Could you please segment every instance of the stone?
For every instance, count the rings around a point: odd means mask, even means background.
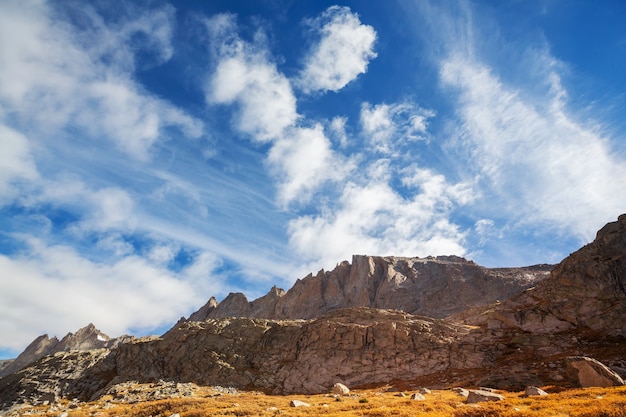
[[[310,404],[303,401],[297,400],[291,400],[290,402],[290,406],[293,407],[310,407]]]
[[[426,399],[421,393],[413,393],[410,397],[411,400],[422,401]]]
[[[418,392],[422,394],[430,394],[431,392],[431,390],[427,388],[423,387],[419,387],[421,388],[418,388]]]
[[[495,401],[500,401],[505,399],[502,395],[489,391],[481,390],[469,390],[469,392],[466,403],[471,404],[482,402]]]
[[[534,386],[530,386],[525,389],[525,395],[528,396],[546,396],[549,394],[548,393],[541,389],[537,387]]]
[[[350,394],[350,389],[345,385],[341,383],[335,383],[332,388],[331,392],[334,394],[340,395],[342,396],[346,396]]]
[[[452,391],[458,394],[459,396],[468,397],[469,393],[469,391],[463,388],[459,387],[454,387],[456,388],[452,388]]]
[[[625,385],[624,380],[616,373],[600,362],[592,358],[581,356],[567,357],[566,362],[568,373],[573,376],[574,381],[581,387],[603,387],[620,386]]]

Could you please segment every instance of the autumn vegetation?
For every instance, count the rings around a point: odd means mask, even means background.
[[[574,389],[562,390],[556,387],[543,387],[550,395],[542,397],[525,397],[523,392],[499,392],[505,396],[504,401],[473,404],[466,404],[463,397],[450,390],[434,390],[421,401],[411,400],[408,392],[391,392],[384,389],[377,389],[352,391],[350,396],[340,397],[329,395],[274,396],[255,392],[240,391],[234,394],[217,393],[208,388],[201,388],[191,397],[175,398],[153,401],[147,401],[131,404],[114,402],[111,398],[104,397],[95,402],[74,404],[71,408],[67,408],[67,417],[102,417],[117,416],[154,417],[161,416],[168,417],[177,414],[181,417],[222,416],[272,416],[276,415],[295,416],[378,417],[405,416],[454,417],[541,417],[545,416],[564,417],[626,417],[626,387]],[[70,406],[68,402],[52,410],[47,407],[38,407],[28,410],[28,414],[37,414],[51,417],[58,416],[60,409]],[[310,407],[291,407],[289,402],[296,399],[309,403]]]

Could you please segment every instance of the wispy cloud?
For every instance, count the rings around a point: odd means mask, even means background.
[[[36,238],[24,236],[27,249],[17,257],[0,256],[0,267],[4,276],[20,277],[16,280],[0,279],[0,301],[3,306],[3,317],[0,321],[0,333],[13,336],[3,340],[2,346],[17,349],[33,338],[33,331],[48,332],[61,336],[90,322],[94,322],[104,331],[112,335],[119,335],[143,328],[152,328],[170,323],[173,317],[189,313],[189,302],[199,306],[205,299],[195,290],[202,281],[206,287],[206,276],[219,265],[215,258],[200,255],[179,274],[175,274],[144,258],[134,255],[125,256],[113,263],[103,263],[87,260],[70,247],[63,245],[48,245]],[[220,290],[218,281],[214,281],[207,290],[216,292]]]
[[[0,124],[0,135],[2,146],[2,152],[0,155],[0,207],[5,201],[9,201],[13,196],[14,192],[13,185],[14,181],[24,180],[29,181],[35,180],[39,175],[34,161],[29,148],[28,139],[18,132]]]
[[[106,26],[96,12],[88,7],[80,7],[84,12],[81,17],[82,31],[62,20],[56,20],[60,11],[45,3],[7,2],[3,6],[0,22],[0,77],[5,81],[0,86],[0,100],[6,118],[16,125],[24,124],[39,135],[70,127],[80,129],[94,141],[103,136],[114,142],[121,149],[143,159],[154,142],[161,137],[162,131],[167,126],[179,128],[186,136],[197,137],[202,134],[202,123],[173,106],[143,91],[128,74],[135,66],[134,55],[144,48],[161,61],[168,59],[172,52],[168,39],[173,11],[171,7],[144,14],[135,20],[126,16],[124,22],[116,27]],[[128,39],[141,33],[133,39],[146,39],[143,43],[134,42],[134,49]]]
[[[373,106],[369,103],[362,103],[360,119],[363,132],[368,138],[371,145],[374,150],[383,154],[394,154],[400,151],[401,147],[409,142],[417,140],[423,140],[427,138],[428,119],[435,116],[434,111],[421,108],[413,103],[406,102],[391,104],[380,104]]]
[[[377,35],[373,27],[361,23],[358,15],[354,13],[347,7],[331,6],[318,17],[307,21],[309,27],[318,40],[312,47],[305,60],[304,67],[297,84],[304,92],[309,93],[319,91],[337,91],[343,88],[359,75],[366,72],[369,61],[377,56],[374,47]]]
[[[561,85],[558,73],[547,64],[542,82],[549,86],[544,96],[527,97],[515,87],[504,83],[489,67],[466,56],[455,55],[443,60],[441,67],[441,79],[446,86],[455,88],[459,95],[458,112],[460,120],[457,145],[471,157],[467,164],[481,179],[481,187],[499,201],[493,216],[515,219],[515,223],[523,225],[551,225],[578,235],[582,241],[591,239],[599,225],[614,218],[626,205],[626,196],[616,192],[626,174],[626,162],[611,151],[610,140],[588,123],[581,123],[567,108],[567,93]],[[538,56],[536,62],[545,62],[546,57]]]

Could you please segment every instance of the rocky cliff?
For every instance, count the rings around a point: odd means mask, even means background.
[[[548,276],[554,265],[541,265],[519,268],[486,268],[456,256],[417,258],[366,256],[354,255],[351,263],[344,261],[331,271],[322,270],[297,281],[289,292],[273,287],[267,295],[251,302],[242,293],[232,293],[219,303],[212,297],[205,306],[190,316],[190,321],[202,321],[210,318],[241,317],[276,319],[308,319],[322,316],[336,309],[362,307],[399,310],[412,314],[440,318],[446,317],[472,307],[483,305],[507,298],[537,284]]]
[[[577,330],[595,331],[608,336],[626,337],[626,215],[621,215],[616,222],[609,223],[598,232],[595,240],[564,259],[551,273],[550,278],[498,305],[463,313],[459,317],[468,323],[486,325],[492,328],[516,328],[535,333],[547,333]]]

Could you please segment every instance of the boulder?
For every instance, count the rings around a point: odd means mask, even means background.
[[[459,396],[468,397],[469,393],[469,391],[463,388],[459,387],[456,387],[451,390],[459,395]]]
[[[470,404],[482,402],[494,401],[498,401],[505,400],[503,396],[494,392],[482,390],[470,390],[467,399],[467,403]]]
[[[335,394],[344,396],[349,395],[350,391],[350,389],[345,385],[341,383],[335,383],[332,389],[332,393]]]
[[[619,375],[597,360],[588,357],[580,356],[566,358],[567,370],[573,382],[582,387],[602,387],[621,386],[625,384],[623,379]]]
[[[530,386],[525,389],[525,395],[528,396],[544,396],[548,395],[548,393],[537,387],[533,386]]]
[[[292,407],[310,407],[310,404],[299,400],[291,400],[290,405]]]
[[[410,398],[411,400],[422,401],[426,399],[421,393],[413,393]]]

